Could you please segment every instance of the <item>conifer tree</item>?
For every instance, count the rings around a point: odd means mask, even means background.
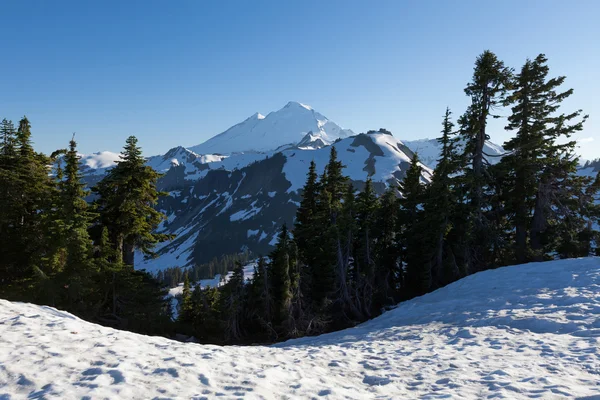
[[[94,216],[90,211],[86,198],[88,191],[85,187],[79,167],[79,157],[76,150],[76,143],[73,137],[69,144],[69,149],[66,153],[64,159],[65,164],[64,173],[64,177],[58,182],[60,201],[60,213],[64,227],[65,235],[66,258],[65,269],[71,274],[77,271],[81,272],[85,269],[90,267],[90,262],[92,250],[92,242],[88,233],[88,230],[92,223]]]
[[[375,220],[378,207],[378,202],[370,176],[366,181],[364,190],[359,193],[356,200],[356,251],[354,255],[355,281],[358,291],[356,295],[359,304],[361,313],[358,316],[370,316],[373,297],[375,289],[375,264],[376,260],[375,245]]]
[[[268,269],[268,275],[270,276],[271,294],[273,302],[273,311],[275,324],[279,326],[282,332],[287,332],[289,322],[292,294],[292,283],[290,273],[295,263],[293,256],[292,242],[289,235],[286,225],[284,224],[281,229],[276,246],[270,256],[271,262]]]
[[[568,139],[573,133],[581,130],[587,116],[581,117],[581,110],[568,114],[557,114],[561,103],[573,93],[572,89],[560,93],[559,89],[565,80],[564,76],[548,79],[549,70],[546,57],[542,53],[533,60],[527,60],[514,80],[514,91],[505,104],[512,106],[512,112],[508,119],[507,131],[515,131],[515,137],[504,144],[505,149],[510,152],[501,161],[498,168],[504,177],[504,194],[505,212],[510,222],[509,229],[515,232],[514,262],[521,263],[534,259],[542,259],[546,253],[568,248],[578,241],[577,237],[586,231],[588,218],[593,209],[593,194],[588,191],[592,180],[577,176],[578,158],[574,155],[575,141],[557,142],[561,139]],[[578,253],[566,251],[571,255]]]
[[[310,293],[312,301],[316,310],[321,309],[326,306],[327,300],[327,296],[334,292],[335,288],[335,267],[337,258],[336,253],[336,230],[332,218],[332,197],[327,188],[328,176],[326,168],[320,179],[317,200],[317,207],[315,215],[315,229],[319,234],[318,239],[314,242],[312,262],[309,266],[310,272]]]
[[[187,273],[184,279],[184,283],[180,305],[180,310],[179,312],[178,321],[184,323],[193,323],[193,310],[194,306],[192,302],[192,297],[190,281]]]
[[[127,140],[119,162],[106,175],[93,190],[99,197],[97,203],[100,214],[101,223],[108,228],[114,246],[119,249],[122,254],[123,262],[127,265],[134,266],[134,249],[150,256],[154,255],[152,249],[158,242],[166,240],[169,236],[162,234],[158,234],[154,231],[165,216],[153,208],[162,193],[157,190],[156,185],[160,175],[150,167],[145,165],[145,161],[137,144],[137,139],[131,135]]]
[[[18,178],[15,172],[16,158],[16,151],[15,140],[16,132],[13,123],[4,118],[0,126],[0,209],[2,212],[0,214],[0,269],[2,277],[0,280],[6,282],[15,278],[18,274],[19,266],[16,260],[16,254],[18,246],[15,242],[16,236],[15,231],[18,218],[18,213],[16,209],[16,194],[18,191]]]
[[[465,157],[472,167],[466,171],[465,186],[470,205],[468,214],[469,232],[469,242],[467,246],[469,250],[468,263],[471,272],[490,267],[492,262],[493,244],[496,227],[492,225],[490,218],[485,213],[491,208],[485,198],[491,195],[485,193],[493,188],[493,179],[488,168],[489,164],[483,150],[485,142],[489,137],[487,131],[488,119],[499,117],[492,112],[497,108],[502,105],[507,92],[510,87],[512,72],[493,52],[485,50],[476,60],[472,80],[465,89],[465,94],[471,98],[471,104],[465,113],[458,121],[461,128],[459,132],[465,141]]]
[[[400,250],[401,247],[399,231],[399,214],[400,208],[395,189],[390,188],[379,198],[379,205],[375,216],[376,242],[375,246],[376,268],[376,276],[375,287],[377,291],[376,307],[380,308],[384,305],[389,304],[393,304],[399,300],[398,295],[403,283],[403,274]]]
[[[318,245],[319,236],[317,220],[317,199],[319,195],[319,184],[317,175],[315,162],[311,161],[307,175],[307,179],[302,191],[302,199],[296,213],[293,236],[299,252],[300,273],[303,284],[300,288],[303,294],[307,299],[311,297],[311,287],[310,283],[313,269],[318,265],[318,260],[319,256]]]
[[[225,335],[227,341],[238,341],[243,335],[244,301],[244,291],[245,293],[243,266],[238,262],[235,267],[232,275],[228,282],[224,285],[223,289],[222,304],[221,308],[226,317],[225,322]]]
[[[339,217],[336,224],[336,254],[335,281],[335,296],[334,300],[337,304],[337,319],[347,319],[354,320],[362,318],[362,311],[358,305],[362,299],[362,292],[364,288],[364,282],[360,265],[356,261],[356,241],[357,229],[355,191],[352,184],[348,184],[344,197]]]
[[[429,263],[429,267],[431,271],[433,287],[440,287],[458,278],[460,271],[454,251],[455,243],[450,242],[449,238],[453,229],[459,200],[456,195],[456,175],[460,173],[460,157],[456,152],[457,141],[453,131],[454,124],[452,123],[450,110],[446,109],[443,122],[442,136],[438,140],[441,146],[441,153],[436,166],[431,183],[427,189],[424,203],[425,223],[427,239],[423,244],[424,260]]]
[[[420,245],[423,239],[422,209],[424,188],[421,182],[422,166],[421,168],[417,152],[413,157],[409,168],[404,179],[400,185],[400,191],[402,196],[400,200],[401,214],[400,218],[402,229],[401,233],[403,249],[403,259],[406,266],[406,295],[411,296],[420,295],[428,291],[431,285],[431,272],[428,265],[423,259],[420,249]]]
[[[248,307],[248,318],[252,321],[256,321],[256,329],[265,334],[266,338],[273,339],[276,335],[272,325],[272,318],[273,300],[271,294],[271,287],[269,269],[265,258],[261,256],[257,262],[251,283],[249,288]]]
[[[335,224],[335,218],[341,207],[341,201],[345,193],[349,179],[348,177],[343,174],[344,165],[337,159],[337,151],[335,146],[331,146],[329,162],[326,167],[326,179],[321,181],[322,184],[331,196],[331,204],[332,220]]]
[[[11,122],[3,121],[1,129],[3,139],[0,160],[0,187],[0,203],[3,215],[0,219],[0,234],[6,242],[8,247],[1,261],[11,269],[8,276],[23,278],[32,274],[34,268],[41,268],[46,273],[52,272],[46,268],[52,250],[49,245],[49,237],[45,234],[54,188],[54,184],[49,174],[50,159],[43,154],[34,152],[31,143],[31,126],[25,116],[20,122],[16,133]]]

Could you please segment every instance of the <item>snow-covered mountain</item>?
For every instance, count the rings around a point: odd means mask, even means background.
[[[441,151],[441,146],[437,139],[418,139],[416,140],[403,141],[405,145],[418,154],[420,160],[425,164],[432,168],[436,167]],[[501,157],[505,152],[502,147],[490,141],[486,141],[483,150],[486,155],[486,158],[492,165],[500,161]]]
[[[316,149],[292,147],[285,150],[262,153],[233,154],[229,157],[205,163],[191,164],[173,163],[159,183],[159,189],[169,192],[169,196],[161,199],[158,206],[169,218],[159,227],[162,231],[177,234],[177,238],[158,247],[158,258],[145,260],[137,256],[136,267],[154,271],[168,267],[183,267],[206,262],[216,256],[236,253],[246,248],[256,254],[267,254],[275,243],[278,230],[284,222],[291,226],[301,196],[300,191],[304,184],[310,162],[314,160],[320,175],[328,162],[330,150],[329,146]],[[412,154],[404,144],[393,136],[382,131],[354,136],[338,141],[335,145],[339,158],[345,166],[344,173],[350,177],[357,189],[361,189],[367,177],[371,176],[376,190],[382,192],[391,185],[396,186],[403,178],[409,166]],[[428,181],[431,177],[431,170],[424,165],[423,180]]]
[[[330,146],[334,145],[349,177],[360,190],[368,176],[372,177],[377,191],[381,192],[391,185],[396,186],[403,178],[415,151],[419,152],[422,163],[434,167],[440,151],[437,140],[401,141],[385,130],[356,135],[351,130],[345,130],[308,106],[290,101],[285,107],[264,117],[258,113],[198,146],[187,148],[178,146],[161,155],[149,157],[146,163],[165,175],[159,181],[159,189],[168,192],[169,196],[160,200],[159,207],[169,218],[160,226],[161,231],[177,234],[177,238],[158,247],[159,258],[149,260],[136,256],[136,267],[153,271],[176,266],[183,267],[206,262],[214,257],[246,250],[265,255],[272,249],[279,228],[283,223],[292,224],[310,161],[316,161],[318,173],[322,172],[329,158]],[[118,154],[103,152],[81,158],[84,171],[88,184],[95,184],[119,158]],[[488,142],[484,151],[492,155],[502,155],[501,147]],[[425,166],[423,181],[429,181],[432,171]]]
[[[213,137],[200,145],[190,147],[191,151],[200,154],[228,154],[238,152],[261,152],[274,150],[281,146],[291,144],[298,144],[309,132],[327,144],[333,143],[336,139],[343,138],[353,135],[353,131],[345,130],[308,106],[297,102],[290,102],[280,110],[270,113],[266,116],[256,113],[244,121]]]
[[[113,167],[120,159],[120,154],[107,151],[99,152],[87,155],[80,155],[80,163],[82,172],[87,175],[95,174],[96,175],[103,175],[107,169]]]
[[[64,399],[87,398],[135,399],[168,398],[251,398],[406,399],[410,398],[469,399],[495,398],[516,399],[600,399],[600,296],[600,258],[587,258],[520,265],[477,273],[436,291],[400,304],[377,318],[353,328],[320,336],[288,341],[274,346],[219,346],[184,343],[120,331],[85,322],[70,314],[50,307],[0,301],[0,399],[45,398]]]

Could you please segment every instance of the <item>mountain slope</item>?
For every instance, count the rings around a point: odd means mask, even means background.
[[[177,238],[158,247],[158,258],[143,260],[140,254],[136,258],[136,268],[152,271],[176,266],[183,267],[205,263],[214,257],[249,250],[255,254],[268,254],[275,242],[278,231],[283,223],[291,225],[301,198],[300,192],[305,182],[310,162],[315,160],[318,174],[322,173],[328,161],[331,147],[315,149],[292,148],[279,152],[243,154],[234,154],[227,158],[202,165],[204,169],[191,173],[186,165],[173,165],[159,182],[159,189],[168,192],[170,196],[160,200],[158,207],[169,217],[161,227],[162,231],[177,234]],[[357,189],[361,189],[368,176],[371,176],[376,190],[381,194],[388,186],[397,186],[408,170],[412,154],[401,141],[386,133],[376,132],[369,134],[361,134],[338,141],[335,145],[339,158],[345,166],[344,173],[350,177]],[[432,171],[424,165],[423,180],[428,182]]]
[[[420,160],[425,164],[434,169],[441,154],[441,146],[437,139],[416,139],[418,140],[403,141],[406,146],[410,148],[413,152],[417,152]],[[500,146],[492,142],[486,140],[483,150],[486,155],[486,158],[492,165],[500,161],[501,157],[504,153],[504,149]]]
[[[224,347],[183,343],[119,331],[85,322],[67,313],[51,308],[0,300],[0,398],[111,398],[115,399],[182,398],[306,398],[353,399],[446,398],[464,399],[495,398],[519,399],[538,398],[598,398],[600,394],[600,294],[600,258],[590,258],[529,264],[492,270],[473,275],[437,291],[401,304],[397,308],[354,328],[321,336],[293,340],[274,346]]]
[[[310,132],[319,136],[329,144],[339,138],[344,138],[354,134],[349,130],[345,130],[308,106],[295,102],[290,102],[278,111],[269,113],[266,117],[257,113],[242,122],[215,136],[203,143],[189,148],[193,152],[200,154],[229,154],[237,152],[261,152],[274,150],[281,146],[291,144],[297,144]]]

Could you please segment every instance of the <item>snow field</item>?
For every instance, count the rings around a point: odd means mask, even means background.
[[[430,294],[409,301],[375,319],[351,329],[315,337],[293,340],[273,346],[224,347],[183,343],[114,330],[82,321],[70,314],[46,307],[0,300],[0,399],[46,398],[50,399],[99,398],[123,399],[180,398],[210,399],[215,398],[275,399],[312,398],[335,399],[474,398],[565,398],[600,399],[600,258],[588,258],[521,265],[478,273]]]

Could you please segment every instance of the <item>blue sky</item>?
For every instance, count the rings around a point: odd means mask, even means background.
[[[462,90],[470,78],[475,57],[485,49],[492,50],[509,65],[519,69],[525,60],[543,52],[548,56],[552,75],[567,75],[567,86],[575,88],[575,94],[565,104],[567,112],[581,107],[591,118],[580,136],[584,158],[600,158],[600,30],[598,1],[507,0],[502,2],[458,1],[251,1],[34,1],[0,1],[0,46],[3,55],[0,64],[0,116],[16,120],[25,114],[31,119],[37,149],[47,152],[64,147],[75,131],[82,153],[104,150],[119,151],[127,135],[137,135],[146,155],[162,153],[175,145],[194,146],[258,111],[264,114],[279,109],[291,100],[309,104],[336,123],[359,132],[384,126],[402,140],[437,136],[445,106],[450,106],[457,117],[469,103]],[[494,123],[491,140],[501,143],[509,137],[501,123]]]

